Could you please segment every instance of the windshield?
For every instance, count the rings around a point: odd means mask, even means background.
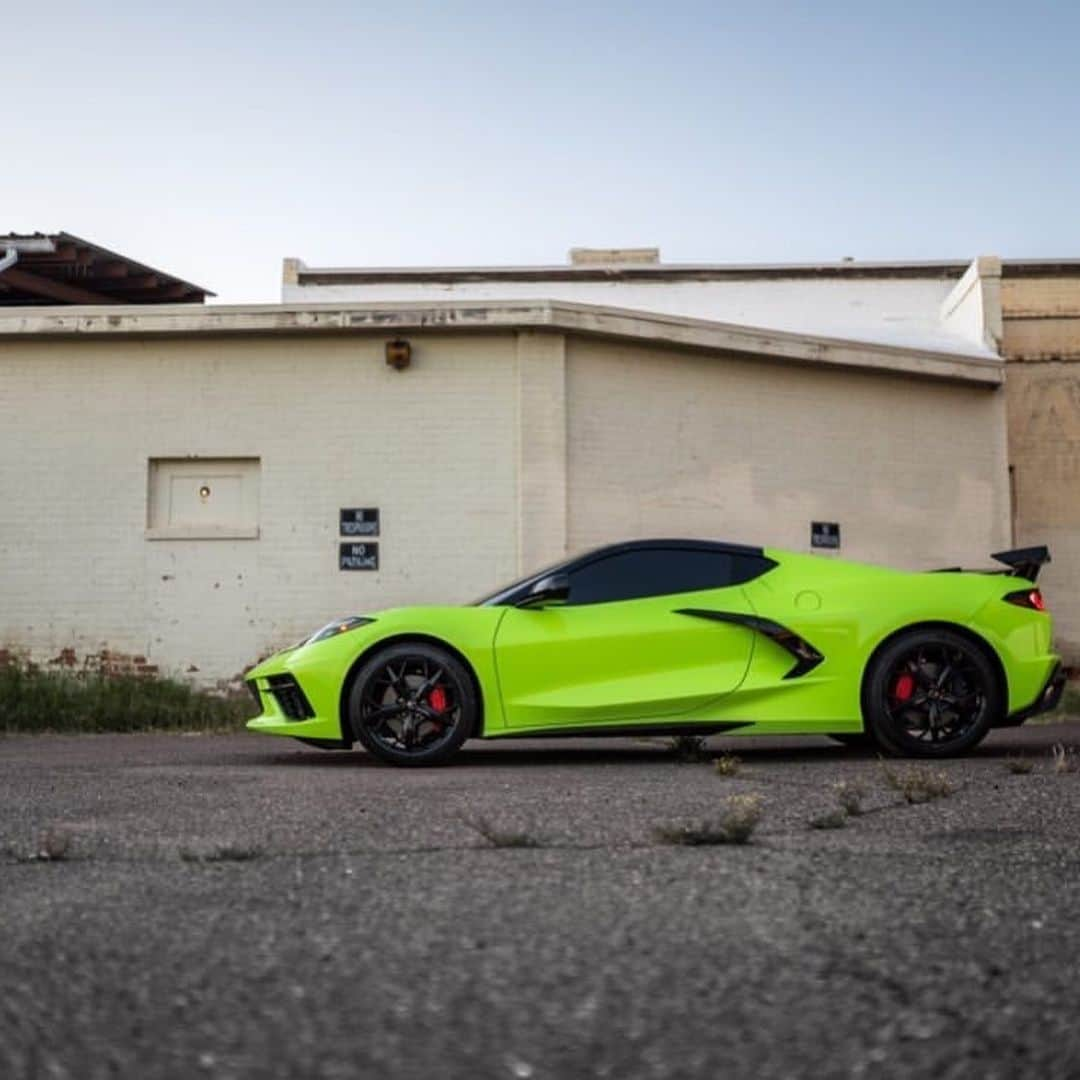
[[[505,602],[507,598],[529,584],[567,565],[569,561],[565,559],[504,585],[495,591],[484,596],[472,602],[471,606],[496,606]]]

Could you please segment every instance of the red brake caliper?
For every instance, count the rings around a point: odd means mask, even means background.
[[[441,686],[436,686],[429,694],[428,702],[433,711],[439,714],[445,712],[448,706],[448,700],[446,692]]]
[[[893,688],[893,695],[896,700],[900,702],[907,702],[913,695],[915,687],[915,678],[910,674],[905,672],[898,677]]]

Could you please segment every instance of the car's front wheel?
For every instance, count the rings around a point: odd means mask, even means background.
[[[353,681],[348,700],[349,719],[355,737],[372,755],[398,765],[435,765],[447,760],[475,730],[480,707],[470,674],[454,654],[427,642],[406,642],[378,651],[365,662]]]
[[[968,751],[984,738],[992,724],[1005,713],[1004,695],[991,660],[979,646],[963,635],[942,627],[910,630],[897,636],[877,655],[865,681],[863,696],[864,719],[878,744],[891,754],[932,758],[948,757]]]

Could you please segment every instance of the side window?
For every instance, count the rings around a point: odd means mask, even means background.
[[[571,572],[569,605],[594,604],[727,587],[747,581],[762,574],[773,565],[769,560],[751,555],[695,549],[644,549],[624,552],[599,559]]]

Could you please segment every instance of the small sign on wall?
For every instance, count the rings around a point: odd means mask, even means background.
[[[379,546],[377,542],[369,542],[361,543],[352,542],[339,544],[339,570],[358,571],[362,570],[375,571],[379,569]]]
[[[340,508],[340,536],[379,536],[379,508]]]
[[[839,523],[831,522],[821,522],[813,521],[811,525],[811,548],[840,549],[840,528]]]

